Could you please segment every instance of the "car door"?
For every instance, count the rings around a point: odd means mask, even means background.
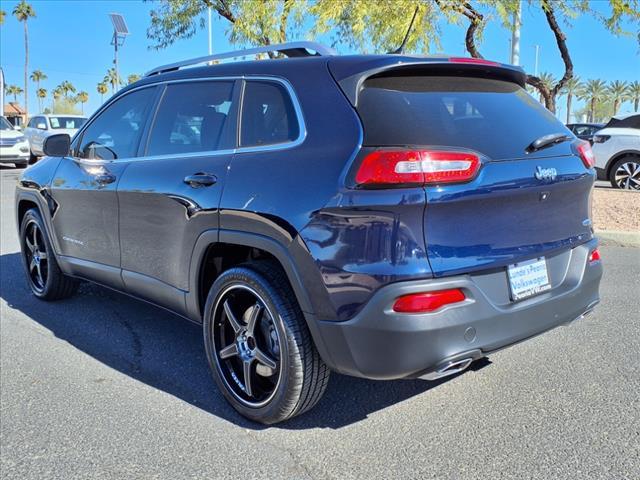
[[[94,118],[74,141],[71,156],[62,158],[54,176],[51,186],[51,195],[58,206],[52,220],[60,251],[60,261],[69,272],[117,288],[123,288],[120,272],[120,249],[118,229],[118,201],[116,191],[118,183],[130,160],[136,156],[140,142],[156,92],[156,87],[148,87],[126,93],[109,104]]]
[[[185,309],[184,297],[189,288],[189,268],[192,251],[198,237],[204,231],[218,228],[218,207],[225,178],[235,147],[238,91],[235,80],[221,80],[170,82],[162,93],[144,148],[144,155],[129,165],[118,185],[122,277],[128,291],[138,296],[181,313]]]

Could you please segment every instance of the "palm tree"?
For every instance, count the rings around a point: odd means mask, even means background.
[[[25,118],[28,118],[28,60],[29,56],[28,41],[28,30],[27,25],[28,19],[36,16],[35,12],[31,5],[24,0],[22,0],[14,7],[12,14],[21,22],[23,22],[24,30],[25,53],[24,76],[24,100]]]
[[[103,81],[104,82],[99,82],[97,85],[97,90],[98,92],[101,96],[101,103],[105,103],[103,101],[104,93],[105,95],[108,91],[107,83]]]
[[[112,93],[115,93],[115,89],[119,86],[120,81],[117,73],[115,69],[111,67],[107,72],[103,80],[103,82],[110,85],[111,87]]]
[[[640,103],[640,81],[634,81],[629,84],[627,90],[629,99],[633,101],[634,107],[634,111],[637,112],[639,111]]]
[[[596,106],[598,102],[605,98],[606,92],[606,83],[600,79],[592,79],[583,84],[582,88],[579,90],[578,94],[579,98],[588,102],[589,102],[589,121],[592,122],[594,121]]]
[[[14,103],[17,103],[17,95],[19,95],[23,93],[23,89],[20,87],[16,85],[7,85],[6,89],[6,93],[13,96],[14,98]]]
[[[3,10],[0,10],[0,25],[3,25],[5,20],[6,14],[7,13]]]
[[[546,72],[542,72],[539,77],[543,85],[545,85],[549,91],[550,90],[554,88],[553,87],[557,82],[557,81],[553,76],[551,73]],[[544,103],[544,99],[541,93],[539,99],[541,103]]]
[[[570,121],[572,102],[573,96],[582,88],[582,84],[579,77],[575,76],[570,78],[564,86],[561,93],[567,96],[566,103],[567,108],[566,119],[566,123],[569,123]]]
[[[134,83],[139,80],[140,80],[141,76],[137,74],[132,74],[127,77],[127,83],[130,84]]]
[[[70,82],[66,80],[65,79],[58,87],[66,98],[69,98],[69,94],[71,93],[75,93],[76,89],[74,85]]]
[[[37,98],[38,96],[40,107],[41,112],[42,110],[42,104],[47,95],[47,90],[44,88],[38,88],[36,92]]]
[[[607,89],[607,94],[613,102],[613,116],[617,113],[621,103],[627,100],[628,96],[628,84],[623,81],[616,80],[611,82]]]
[[[55,112],[55,105],[58,100],[63,96],[63,92],[60,86],[57,86],[52,92],[52,107],[51,109],[54,114]]]
[[[46,74],[43,72],[39,70],[34,70],[36,71],[33,71],[30,77],[31,80],[36,83],[36,89],[37,92],[41,90],[40,86],[40,82],[48,78]],[[41,97],[38,96],[39,100],[39,111],[42,111],[42,104]]]
[[[89,94],[85,91],[80,91],[76,97],[76,100],[81,103],[81,109],[83,115],[84,113],[84,103],[86,103],[87,102],[89,98]]]

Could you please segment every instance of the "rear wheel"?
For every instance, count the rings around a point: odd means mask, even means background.
[[[307,411],[315,405],[325,391],[329,377],[329,370],[320,357],[313,343],[302,313],[285,276],[277,264],[269,262],[260,262],[227,270],[216,280],[209,293],[205,309],[204,336],[207,355],[215,380],[225,397],[237,411],[247,418],[261,423],[270,424],[282,421]]]
[[[632,190],[640,190],[640,157],[634,156],[625,156],[615,162],[611,169],[610,176],[610,180],[613,187],[616,188]]]
[[[69,297],[77,290],[78,281],[63,274],[58,265],[40,214],[36,209],[30,209],[25,214],[21,223],[20,236],[23,263],[30,288],[35,296],[44,300],[57,300]]]

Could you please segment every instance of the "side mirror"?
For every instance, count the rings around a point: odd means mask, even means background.
[[[59,157],[68,156],[70,152],[71,140],[70,136],[67,134],[56,134],[48,137],[44,140],[43,149],[46,156]]]

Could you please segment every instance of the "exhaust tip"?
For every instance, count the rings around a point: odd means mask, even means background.
[[[473,361],[473,358],[464,358],[464,359],[452,361],[447,362],[441,365],[434,371],[426,374],[420,377],[427,380],[435,380],[456,374],[461,372],[467,369]]]

